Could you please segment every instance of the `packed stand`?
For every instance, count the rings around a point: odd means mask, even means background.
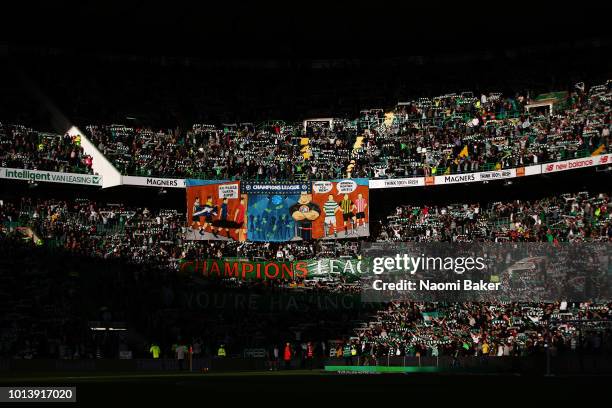
[[[355,151],[355,171],[352,175],[375,177],[394,177],[427,176],[503,169],[588,156],[595,151],[601,154],[609,151],[610,144],[612,81],[608,81],[605,85],[594,86],[587,92],[578,87],[569,94],[561,93],[551,112],[526,111],[526,105],[531,101],[524,95],[518,94],[513,97],[505,97],[498,93],[483,94],[478,98],[470,92],[444,95],[436,98],[422,98],[418,100],[400,104],[388,119],[382,112],[365,112],[361,119],[366,125],[360,148]]]
[[[610,151],[612,80],[604,85],[593,86],[587,92],[582,84],[570,92],[555,93],[552,111],[527,110],[526,106],[533,101],[523,94],[504,96],[498,92],[476,96],[470,92],[420,99],[398,104],[394,110],[386,113],[380,109],[363,110],[359,117],[351,120],[341,119],[311,120],[301,124],[291,124],[278,121],[256,125],[247,123],[218,126],[197,124],[188,130],[136,128],[119,125],[87,127],[88,135],[103,153],[110,158],[122,173],[129,175],[213,179],[300,180],[309,179],[331,179],[349,176],[375,178],[425,176],[503,169],[587,156],[595,152],[600,154]]]
[[[609,193],[593,194],[581,192],[573,194],[566,194],[532,201],[518,200],[492,203],[488,208],[481,208],[479,204],[460,204],[441,206],[420,206],[410,205],[398,206],[394,214],[388,216],[382,226],[378,241],[459,242],[486,241],[491,242],[521,241],[526,242],[551,242],[612,241],[612,220],[610,216],[612,205]]]
[[[178,270],[181,260],[193,260],[231,258],[289,261],[316,259],[354,259],[359,257],[361,240],[328,241],[318,240],[302,242],[264,243],[225,241],[192,241],[184,239],[185,229],[184,214],[174,209],[155,209],[130,207],[120,203],[101,203],[86,199],[60,200],[23,198],[18,203],[3,199],[0,203],[0,223],[5,231],[19,227],[28,227],[41,243],[48,247],[61,248],[77,255],[106,259],[120,259],[134,263],[147,263],[172,270]],[[486,209],[477,204],[461,204],[441,206],[415,205],[400,206],[380,224],[380,233],[371,239],[376,241],[435,242],[565,242],[598,241],[607,242],[612,240],[611,196],[606,193],[596,194],[582,192],[555,196],[531,201],[519,200],[491,203]]]
[[[348,334],[352,325],[352,319],[360,313],[336,313],[327,308],[319,309],[324,302],[319,297],[324,294],[279,291],[259,285],[238,285],[234,283],[199,279],[183,275],[172,269],[159,267],[151,263],[126,263],[124,259],[111,257],[99,258],[81,254],[89,245],[79,248],[38,245],[18,231],[2,229],[0,252],[0,276],[2,297],[0,301],[0,358],[30,359],[35,358],[81,359],[119,358],[122,351],[130,351],[135,359],[150,357],[151,342],[161,345],[163,357],[174,358],[174,343],[194,342],[196,358],[216,355],[218,346],[223,344],[229,356],[242,355],[243,349],[250,347],[263,348],[275,343],[279,345],[306,337],[319,340],[333,337],[340,330]],[[244,304],[243,299],[248,299],[248,307],[237,314],[233,308]],[[97,331],[99,327],[123,328],[130,331]],[[14,211],[6,205],[6,213]],[[78,239],[87,239],[84,233]]]
[[[597,353],[612,351],[610,303],[599,304],[558,302],[554,303],[522,303],[486,302],[442,303],[403,302],[389,304],[387,308],[378,312],[373,320],[362,324],[356,330],[356,336],[353,340],[362,356],[376,358],[391,356],[450,356],[454,357],[469,356],[497,357],[508,356],[525,356],[545,352],[549,346],[554,355],[582,350]]]
[[[267,334],[279,320],[258,320],[255,315],[220,312],[208,315],[204,324],[199,310],[183,311],[187,297],[176,294],[197,289],[208,296],[228,290],[232,293],[282,295],[286,285],[294,295],[307,287],[310,294],[358,295],[354,285],[340,279],[330,284],[269,285],[258,282],[246,283],[232,279],[219,282],[193,277],[185,282],[177,271],[181,260],[232,257],[246,257],[254,260],[357,257],[359,252],[359,241],[272,244],[213,241],[182,241],[184,214],[177,211],[129,207],[121,204],[101,203],[83,199],[49,200],[27,198],[17,202],[3,200],[0,204],[2,249],[13,255],[3,257],[3,288],[18,288],[34,296],[20,297],[3,290],[4,323],[12,326],[2,332],[2,353],[27,358],[46,355],[74,358],[115,356],[118,349],[126,346],[124,338],[92,333],[86,322],[97,314],[101,321],[137,322],[150,340],[168,342],[180,335],[185,339],[203,335],[210,354],[221,343],[234,352],[244,347],[270,346],[270,340],[281,344],[291,333],[284,329],[270,338]],[[355,320],[361,320],[353,344],[360,356],[378,357],[392,355],[522,355],[539,352],[546,345],[562,350],[581,348],[600,350],[609,343],[607,325],[610,304],[506,303],[492,302],[439,304],[416,302],[393,304],[373,316],[323,312],[316,318],[330,326],[324,336],[337,336],[332,327],[355,328]],[[612,237],[609,194],[593,194],[582,192],[536,200],[493,203],[485,209],[477,205],[435,206],[401,206],[390,216],[376,240],[463,241],[526,241],[549,242],[609,241]],[[74,306],[86,302],[78,296],[92,296],[104,309],[91,311]],[[304,332],[314,333],[312,312],[300,317]],[[589,333],[581,340],[575,320],[585,320]],[[32,253],[40,254],[34,262],[19,263],[25,274],[14,263]],[[91,276],[89,288],[75,286],[79,275]],[[161,336],[165,322],[178,329]],[[31,331],[37,321],[45,321],[44,327]],[[64,252],[67,265],[55,262]],[[298,304],[296,309],[308,311],[311,306]],[[48,274],[42,265],[53,265]],[[192,318],[202,326],[193,328]],[[286,321],[282,327],[290,327],[292,322]]]
[[[544,352],[549,346],[554,354],[582,350],[598,353],[610,349],[611,304],[579,303],[519,303],[486,301],[455,303],[409,302],[393,303],[357,328],[353,344],[365,361],[390,356],[523,356]],[[610,195],[606,193],[596,194],[581,192],[529,201],[521,200],[493,203],[487,208],[482,208],[477,204],[464,204],[441,206],[398,206],[394,214],[388,216],[377,241],[448,242],[546,242],[553,245],[562,242],[612,242],[612,224]]]
[[[176,271],[181,260],[233,258],[288,261],[326,257],[357,256],[359,245],[355,240],[344,242],[324,242],[320,241],[276,243],[262,243],[227,241],[193,241],[185,240],[184,214],[174,209],[155,209],[130,207],[120,203],[102,203],[87,199],[61,200],[23,198],[18,202],[0,200],[0,225],[7,230],[22,227],[30,227],[40,243],[50,247],[63,249],[77,255],[106,259],[116,258],[135,263],[145,263]]]
[[[304,134],[301,127],[282,123],[269,123],[256,127],[251,124],[227,125],[222,128],[196,124],[187,133],[176,130],[154,130],[143,128],[135,128],[119,125],[87,127],[88,134],[104,155],[110,158],[122,173],[141,176],[157,176],[214,179],[286,180],[291,179],[325,179],[342,177],[350,160],[350,139],[355,136],[338,124],[333,131],[322,123],[308,126]]]
[[[60,172],[83,173],[93,174],[92,166],[93,162],[91,156],[84,154],[83,149],[80,145],[79,136],[62,135],[37,131],[21,125],[9,125],[0,123],[0,167],[36,170],[43,170]]]

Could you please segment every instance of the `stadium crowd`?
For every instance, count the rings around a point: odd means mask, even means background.
[[[593,86],[587,91],[582,87],[552,95],[554,109],[546,113],[525,109],[532,100],[525,95],[504,96],[497,92],[478,97],[469,92],[420,99],[400,104],[388,114],[379,109],[362,111],[359,117],[353,120],[317,119],[298,124],[271,121],[255,126],[251,123],[229,124],[220,127],[198,124],[186,131],[181,129],[157,130],[116,125],[87,127],[87,134],[98,147],[125,174],[145,176],[178,177],[210,179],[254,179],[263,180],[312,179],[330,179],[349,176],[375,178],[417,176],[494,170],[580,157],[609,151],[611,118],[611,80],[604,85]]]
[[[0,167],[79,173],[93,173],[92,167],[93,163],[91,156],[84,154],[83,149],[80,145],[80,140],[67,134],[62,135],[37,131],[21,125],[7,125],[0,123]]]
[[[439,304],[416,302],[390,303],[387,308],[378,312],[374,320],[364,324],[356,330],[357,336],[352,342],[367,361],[367,357],[406,356],[525,356],[536,353],[544,353],[549,346],[553,354],[579,350],[597,353],[612,350],[609,326],[611,322],[610,310],[612,303],[601,304],[556,302],[552,303],[471,302]]]
[[[173,358],[176,350],[172,345],[189,343],[195,346],[196,357],[215,355],[221,343],[229,355],[241,355],[244,349],[274,342],[278,345],[304,338],[325,340],[333,337],[337,330],[349,333],[353,320],[360,312],[351,308],[351,312],[319,309],[320,294],[306,294],[254,283],[248,286],[235,281],[203,280],[180,274],[174,269],[157,264],[154,257],[147,262],[127,263],[125,259],[110,257],[97,259],[81,253],[91,245],[61,247],[36,245],[26,231],[4,228],[0,236],[0,277],[2,297],[0,303],[0,356],[15,358],[58,358],[63,359],[118,358],[121,351],[131,351],[134,357],[148,357],[152,342],[162,347],[161,356]],[[1,216],[13,218],[14,208],[5,205]],[[244,304],[245,298],[249,307],[234,310]],[[116,331],[102,330],[112,326]],[[258,308],[270,308],[267,313]],[[335,296],[325,292],[323,296]]]
[[[120,203],[99,203],[86,199],[60,200],[23,198],[20,202],[2,201],[0,208],[0,222],[30,227],[45,245],[61,247],[76,254],[102,258],[119,258],[137,263],[151,262],[161,267],[176,269],[180,259],[216,259],[232,257],[287,260],[310,259],[322,257],[358,256],[359,246],[355,240],[328,242],[318,240],[301,242],[267,243],[224,241],[196,241],[184,240],[185,228],[184,214],[174,209],[131,208]],[[582,192],[566,194],[529,201],[518,200],[492,203],[487,209],[477,204],[465,204],[430,206],[400,205],[380,226],[380,233],[372,239],[379,241],[453,242],[478,241],[502,242],[506,241],[549,242],[608,241],[612,239],[611,202],[608,193],[592,194]]]
[[[225,124],[221,126],[195,124],[189,129],[156,129],[118,125],[91,125],[86,127],[86,134],[104,155],[109,158],[122,173],[128,175],[212,179],[300,180],[351,177],[380,178],[439,175],[509,168],[608,152],[610,147],[612,81],[586,89],[582,83],[571,91],[543,95],[549,99],[532,99],[522,94],[504,96],[498,92],[475,96],[471,91],[403,102],[387,113],[380,109],[365,110],[355,119],[315,119],[296,124],[279,121],[270,121],[255,125],[251,123]],[[0,163],[5,167],[84,173],[92,173],[92,158],[84,154],[78,138],[36,131],[21,125],[0,124]],[[530,103],[553,99],[551,109],[527,109]]]
[[[587,192],[574,194],[562,194],[557,196],[531,201],[519,200],[491,203],[490,208],[484,209],[477,204],[459,204],[443,206],[420,206],[406,205],[397,207],[395,214],[389,215],[382,225],[379,240],[386,241],[407,241],[430,242],[445,241],[449,242],[480,241],[502,242],[506,241],[547,242],[609,241],[612,237],[612,225],[609,214],[612,209],[609,194],[603,193],[594,195]]]
[[[167,209],[132,208],[118,203],[101,203],[85,199],[61,200],[23,198],[20,202],[1,200],[2,249],[15,256],[4,257],[5,268],[13,268],[9,260],[32,251],[45,251],[53,259],[64,254],[73,261],[67,269],[75,268],[78,263],[110,262],[118,272],[96,291],[104,310],[89,312],[100,315],[100,320],[147,321],[143,329],[149,339],[159,338],[159,330],[166,323],[173,327],[190,327],[188,314],[159,315],[160,304],[135,295],[140,289],[160,294],[161,302],[172,302],[173,293],[185,289],[177,273],[181,260],[232,257],[293,260],[359,255],[358,241],[287,243],[240,243],[228,241],[183,241],[184,213]],[[454,355],[532,353],[553,342],[558,349],[573,349],[578,335],[572,322],[558,322],[558,315],[570,320],[589,318],[608,320],[608,305],[508,304],[493,301],[458,304],[408,303],[391,305],[371,318],[363,317],[357,338],[350,343],[360,356],[403,355]],[[582,192],[529,201],[496,202],[484,209],[477,205],[419,206],[400,206],[387,219],[375,241],[509,241],[549,242],[610,241],[612,236],[609,193],[593,194]],[[34,293],[44,292],[34,302],[49,301],[43,312],[52,316],[66,316],[58,342],[71,350],[69,356],[108,356],[127,346],[121,336],[111,339],[90,331],[83,323],[75,281],[58,279],[61,272],[30,278],[4,273],[5,287],[26,287]],[[203,325],[182,331],[182,339],[205,336],[207,349],[213,354],[220,343],[234,352],[248,346],[270,346],[262,333],[269,329],[266,322],[255,319],[231,317],[230,312],[207,317],[207,324],[196,318]],[[323,284],[315,278],[296,283],[286,282],[267,283],[230,280],[204,284],[218,290],[247,293],[290,292],[301,289],[323,294],[355,294],[355,285],[342,277],[334,277]],[[3,350],[23,356],[31,355],[23,350],[15,352],[15,344],[28,345],[41,339],[20,337],[5,334]],[[86,353],[63,336],[67,333],[83,333],[78,342],[93,342]],[[27,301],[15,298],[7,311],[7,320]],[[277,342],[295,338],[290,330],[277,333]],[[595,348],[605,342],[598,333],[587,341]],[[344,317],[344,332],[349,338],[352,318]],[[323,313],[331,327],[339,322]],[[133,265],[130,273],[116,265]],[[175,340],[181,330],[165,334]],[[310,331],[313,340],[326,340]],[[53,348],[58,356],[63,354],[57,344]],[[126,307],[140,301],[141,308]],[[26,333],[27,320],[18,333]],[[56,291],[63,294],[56,299],[51,298]],[[39,265],[27,268],[30,272],[38,270]],[[308,318],[304,315],[303,324],[307,327]]]
[[[244,348],[296,342],[301,350],[305,339],[318,342],[341,333],[349,339],[358,319],[357,336],[347,343],[350,356],[465,355],[504,356],[534,353],[550,347],[558,351],[609,347],[609,304],[591,304],[474,302],[439,304],[421,302],[393,303],[369,317],[363,313],[315,311],[300,302],[299,313],[275,313],[264,319],[254,312],[236,313],[226,310],[203,315],[200,310],[188,310],[175,297],[191,290],[195,281],[209,292],[281,293],[301,291],[318,294],[354,295],[357,287],[344,276],[322,276],[295,282],[202,281],[201,277],[177,274],[183,260],[233,258],[293,260],[324,258],[358,258],[360,240],[265,243],[185,240],[185,214],[175,209],[139,208],[81,198],[66,200],[23,198],[17,201],[0,196],[0,249],[4,254],[1,260],[2,328],[0,355],[24,357],[49,356],[65,358],[108,357],[128,348],[125,336],[93,333],[88,320],[134,322],[149,343],[154,340],[168,345],[180,338],[214,354],[221,343],[233,353]],[[157,130],[116,125],[87,127],[87,135],[123,174],[214,179],[304,180],[349,177],[386,177],[442,174],[507,168],[610,151],[611,82],[585,90],[582,86],[557,97],[553,111],[546,114],[526,110],[530,100],[525,94],[506,97],[496,93],[474,97],[470,92],[400,103],[394,111],[368,110],[354,120],[313,120],[297,125],[274,121],[256,126],[251,124],[195,125],[189,130]],[[609,242],[612,238],[610,192],[595,194],[584,192],[538,199],[476,204],[400,206],[381,223],[373,241],[462,242]],[[39,132],[20,126],[0,125],[0,165],[7,167],[83,173],[92,173],[92,157],[84,155],[78,138]],[[136,354],[147,354],[148,348],[141,345]],[[583,340],[583,327],[588,328],[589,338]],[[339,347],[339,354],[346,358],[346,347]],[[97,310],[88,310],[87,305],[103,305]],[[77,277],[92,274],[84,283]]]
[[[373,121],[379,126],[364,129],[365,136],[359,149],[355,151],[355,170],[352,175],[375,177],[427,176],[502,169],[574,158],[590,154],[595,151],[603,152],[609,149],[611,116],[610,103],[611,91],[609,82],[605,85],[591,87],[588,93],[578,88],[568,94],[563,94],[549,114],[525,109],[531,101],[524,95],[505,97],[497,93],[475,97],[471,93],[451,94],[429,99],[424,98],[399,105],[387,121],[380,110]]]

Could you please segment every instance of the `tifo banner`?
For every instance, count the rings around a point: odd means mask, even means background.
[[[186,188],[186,180],[184,179],[163,178],[149,177],[122,176],[122,184],[125,185],[143,186],[150,187],[157,187],[180,188]]]
[[[294,240],[308,240],[312,238],[311,227],[312,219],[318,217],[319,211],[312,201],[311,187],[309,183],[265,182],[241,182],[241,188],[242,194],[248,197],[248,224],[247,236],[249,241],[276,242]]]
[[[369,210],[368,206],[369,192],[368,179],[351,179],[306,183],[270,182],[218,182],[187,179],[187,187],[188,239],[232,239],[241,241],[278,242],[294,240],[327,239],[360,237],[369,235]]]
[[[342,179],[344,180],[322,181],[313,182],[312,189],[312,201],[319,212],[319,216],[311,220],[313,237],[321,239],[355,238],[369,235],[369,184],[367,179]]]
[[[187,213],[188,221],[186,239],[197,240],[233,240],[242,241],[246,240],[247,222],[247,196],[240,193],[240,181],[226,182],[187,179],[186,183],[187,199]]]
[[[181,273],[194,274],[205,277],[216,278],[235,278],[241,280],[287,280],[291,281],[307,278],[309,273],[307,261],[284,262],[274,261],[255,261],[236,259],[219,259],[212,260],[186,260],[181,262],[180,269]]]
[[[102,177],[97,175],[70,173],[55,172],[49,171],[24,169],[4,168],[0,168],[0,178],[7,179],[22,180],[38,182],[45,182],[62,183],[83,185],[96,186],[102,187]]]

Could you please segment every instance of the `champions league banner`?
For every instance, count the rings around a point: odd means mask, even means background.
[[[361,178],[337,180],[313,182],[312,191],[313,189],[312,200],[320,210],[320,215],[312,221],[313,237],[319,239],[331,239],[354,238],[369,236],[369,184],[368,179]]]
[[[257,261],[238,258],[225,258],[221,259],[207,259],[181,260],[179,269],[181,273],[202,277],[223,279],[228,278],[235,278],[241,280],[263,280],[280,279],[286,281],[315,280],[328,281],[339,281],[341,277],[343,282],[356,282],[371,269],[371,260],[354,258],[348,259],[335,259],[331,258],[289,261]]]
[[[312,232],[308,219],[315,216],[316,209],[312,202],[311,188],[310,183],[266,182],[242,182],[241,187],[242,194],[248,196],[248,205],[247,236],[249,241],[264,242],[280,242],[293,240],[312,239]]]

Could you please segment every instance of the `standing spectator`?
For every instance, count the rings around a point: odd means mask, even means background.
[[[283,357],[285,364],[285,369],[290,369],[291,367],[292,352],[291,345],[288,341],[285,346],[284,351]]]
[[[196,338],[193,345],[193,354],[197,359],[201,353],[202,349],[201,340],[200,338]]]
[[[274,369],[277,370],[279,369],[279,355],[280,353],[278,345],[274,345],[273,352],[273,359]]]
[[[502,344],[498,344],[497,347],[497,356],[500,357],[504,355],[504,349]]]
[[[351,346],[349,342],[347,342],[344,346],[342,352],[343,357],[344,359],[345,365],[352,365],[352,357]]]
[[[159,359],[160,355],[160,347],[155,343],[154,342],[151,346],[149,351],[152,355],[153,359]]]
[[[301,361],[301,368],[305,368],[306,364],[307,354],[307,349],[308,347],[306,342],[302,342],[300,345]]]
[[[307,345],[306,356],[307,362],[307,366],[309,370],[312,370],[313,366],[314,354],[314,346],[312,342],[308,342]]]
[[[268,361],[269,371],[274,371],[278,369],[278,348],[275,344],[272,348],[268,348],[266,352],[267,359]]]
[[[178,363],[178,367],[181,371],[185,369],[185,357],[187,350],[187,346],[181,344],[176,347],[176,356]]]

